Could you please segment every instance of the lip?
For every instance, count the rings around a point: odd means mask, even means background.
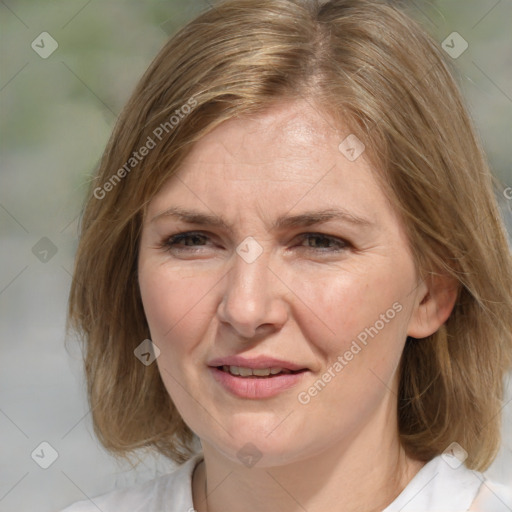
[[[250,358],[239,356],[232,356],[220,358],[216,358],[208,362],[208,368],[214,379],[218,383],[227,391],[237,397],[256,400],[274,397],[280,393],[295,386],[303,379],[305,374],[309,372],[309,368],[299,364],[262,355]],[[223,366],[236,366],[254,369],[275,368],[276,367],[300,373],[281,374],[265,377],[245,377],[235,376],[223,371],[218,368]]]
[[[232,356],[221,358],[215,358],[207,363],[209,367],[230,366],[236,366],[254,369],[260,369],[276,367],[286,369],[291,371],[308,370],[308,368],[302,365],[288,361],[276,359],[271,357],[261,355],[253,358],[248,358],[241,356]]]
[[[280,374],[270,377],[245,377],[235,376],[221,370],[216,367],[208,367],[209,370],[216,381],[226,390],[236,397],[255,400],[269,398],[273,397],[284,391],[297,385],[308,371],[306,370],[299,373],[285,374]],[[262,366],[265,368],[269,366]]]

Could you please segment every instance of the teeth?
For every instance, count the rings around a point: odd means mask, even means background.
[[[239,375],[239,368],[235,366],[228,366],[230,367],[226,367],[228,372],[234,375]]]
[[[239,375],[243,377],[249,376],[254,374],[253,373],[252,369],[248,368],[240,367],[234,367],[230,366],[230,371],[232,368],[236,368],[238,371],[238,375]]]
[[[252,371],[253,375],[260,376],[266,376],[270,375],[271,371],[272,370],[268,368],[266,369],[253,369]]]
[[[251,376],[266,377],[270,375],[276,375],[280,373],[288,374],[292,372],[289,370],[277,367],[257,369],[248,368],[246,367],[231,366],[223,365],[222,370],[236,376],[246,377]]]

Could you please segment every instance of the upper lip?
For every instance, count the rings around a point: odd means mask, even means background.
[[[278,368],[286,369],[292,371],[303,370],[307,370],[307,367],[299,364],[262,355],[256,357],[248,358],[241,356],[231,356],[219,358],[216,358],[208,362],[208,366],[212,367],[227,366],[234,366],[255,369]]]

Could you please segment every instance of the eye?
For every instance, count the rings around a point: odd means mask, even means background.
[[[306,233],[300,236],[300,237],[306,244],[305,248],[325,252],[333,252],[346,250],[350,247],[350,243],[342,239],[328,235],[317,233]]]
[[[169,251],[194,252],[202,252],[203,249],[207,249],[212,242],[211,238],[203,232],[181,232],[167,237],[158,245],[163,249]],[[352,245],[348,242],[340,238],[320,233],[305,233],[299,236],[300,243],[298,248],[320,252],[340,252],[348,249]]]
[[[183,250],[193,250],[193,248],[205,246],[210,239],[208,236],[203,233],[199,232],[184,232],[182,233],[178,233],[164,239],[161,244],[161,247],[168,250],[174,249]]]

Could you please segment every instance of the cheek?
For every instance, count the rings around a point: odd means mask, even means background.
[[[348,272],[304,285],[304,293],[309,293],[309,303],[314,306],[314,312],[323,322],[308,322],[305,316],[300,325],[301,331],[312,347],[319,353],[322,366],[314,376],[297,391],[298,411],[304,412],[302,427],[313,425],[322,432],[318,437],[325,439],[339,435],[346,435],[358,428],[376,414],[381,414],[387,397],[395,395],[389,391],[395,388],[396,371],[404,345],[408,314],[405,304],[414,270],[409,275],[406,267],[402,267],[400,273],[391,269],[367,267],[366,272]],[[282,433],[284,437],[294,435],[292,424],[284,426]],[[326,417],[330,418],[329,426],[323,424]]]
[[[205,336],[208,323],[201,320],[211,318],[213,305],[208,293],[213,293],[215,284],[219,279],[212,279],[211,275],[195,272],[193,276],[185,269],[170,268],[160,263],[152,264],[149,261],[139,267],[139,279],[141,295],[146,316],[149,325],[152,342],[159,348],[160,354],[156,362],[164,384],[181,417],[189,419],[199,414],[199,419],[191,423],[198,424],[208,422],[210,418],[201,416],[205,411],[196,408],[196,401],[190,399],[198,381],[196,368],[190,355]]]
[[[301,288],[297,290],[298,294],[310,308],[308,313],[309,321],[304,315],[300,326],[306,338],[312,340],[318,351],[329,361],[348,350],[354,340],[366,341],[374,338],[396,340],[400,342],[408,321],[406,309],[410,284],[414,278],[414,270],[403,267],[400,273],[394,268],[366,267],[362,272],[351,268],[351,272],[342,270],[313,280],[298,280]]]
[[[196,272],[191,276],[178,267],[168,268],[161,264],[152,266],[149,262],[139,268],[139,278],[142,301],[150,329],[152,340],[163,351],[184,349],[187,345],[187,340],[193,341],[199,339],[193,334],[201,329],[202,323],[199,318],[206,318],[211,312],[211,303],[208,299],[208,295],[214,291],[216,281],[211,275]],[[177,345],[174,340],[180,340]]]

